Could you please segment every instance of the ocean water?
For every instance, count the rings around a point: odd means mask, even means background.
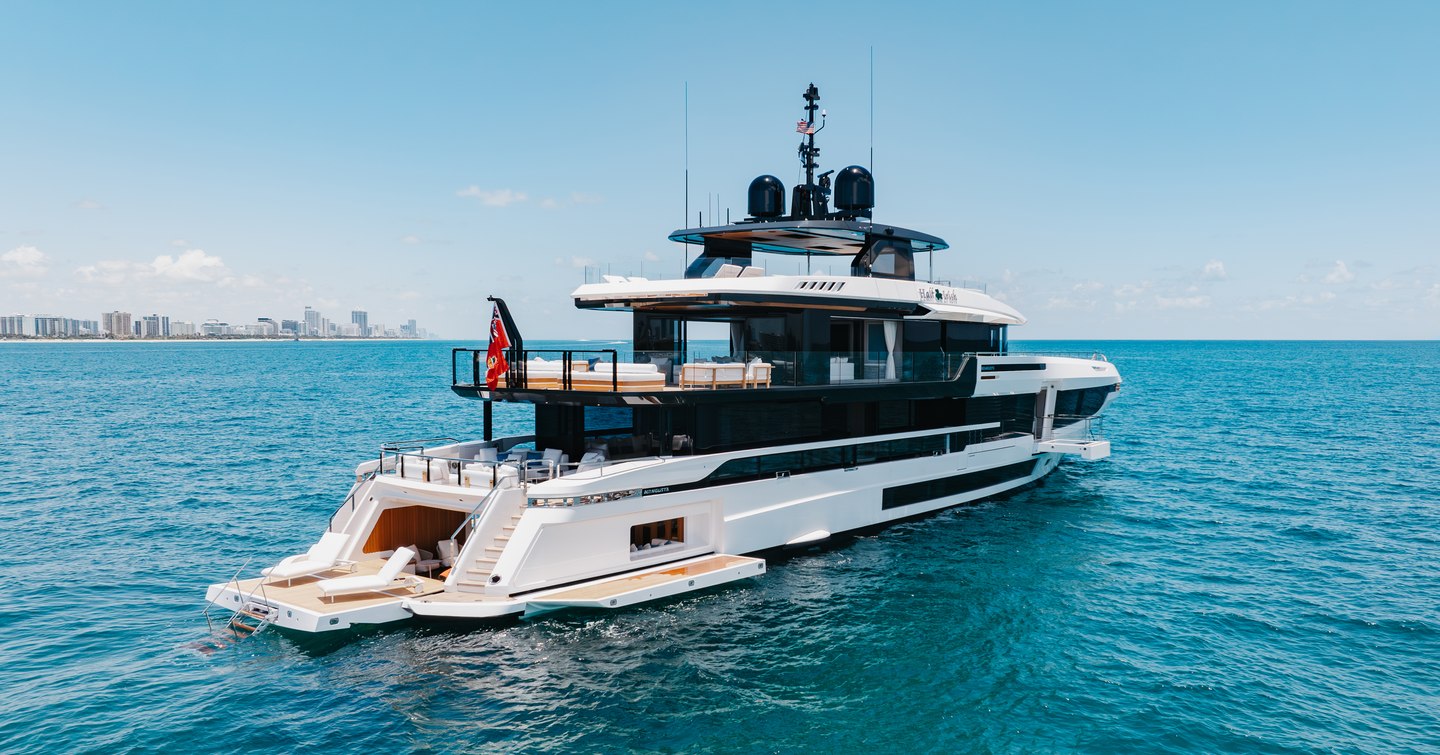
[[[346,492],[354,468],[387,439],[480,435],[480,407],[449,392],[449,343],[0,344],[0,435],[8,455],[0,518],[0,752],[450,752],[521,749],[542,752],[1440,752],[1440,343],[1044,343],[1035,348],[1099,348],[1118,364],[1127,382],[1105,423],[1115,453],[1103,463],[1067,462],[1042,485],[774,563],[763,578],[620,613],[567,613],[476,632],[404,627],[309,641],[269,631],[206,656],[191,646],[206,637],[202,593],[250,559],[251,572],[313,542]],[[499,407],[496,431],[519,430],[525,409]]]

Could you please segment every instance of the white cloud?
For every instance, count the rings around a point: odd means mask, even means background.
[[[104,209],[104,205],[96,200],[88,198],[77,201],[72,205],[75,207],[84,210],[95,210]]]
[[[190,249],[175,257],[164,255],[157,256],[151,265],[157,276],[179,281],[220,282],[232,276],[220,257],[211,255],[199,249]]]
[[[1211,301],[1210,296],[1173,297],[1173,298],[1156,295],[1155,300],[1157,306],[1162,309],[1198,309],[1210,307]]]
[[[1224,263],[1219,260],[1212,259],[1203,266],[1201,273],[1201,278],[1205,280],[1225,280],[1229,278]]]
[[[540,207],[547,209],[554,209],[559,207],[559,202],[553,198],[547,197],[540,201]]]
[[[117,260],[107,260],[91,265],[82,266],[76,269],[76,274],[83,282],[117,286],[124,285],[136,276],[143,276],[150,270],[142,263]]]
[[[1079,299],[1074,299],[1067,297],[1051,297],[1047,302],[1045,306],[1046,310],[1089,310],[1094,308],[1095,303],[1093,300]]]
[[[473,185],[455,192],[458,197],[472,197],[478,199],[484,206],[505,207],[509,205],[526,201],[528,197],[525,193],[510,189],[484,190],[475,185]]]
[[[407,234],[399,239],[401,243],[412,245],[420,244],[421,240],[419,237],[413,234]]]
[[[184,248],[190,246],[189,242],[183,239],[173,239],[170,243],[171,246],[178,248]]]
[[[604,201],[603,197],[599,195],[581,193],[577,192],[571,194],[571,201],[576,204],[598,204]]]
[[[1149,281],[1144,281],[1139,284],[1125,283],[1118,286],[1113,290],[1114,296],[1122,298],[1129,297],[1133,297],[1147,292],[1151,289],[1153,284]]]
[[[208,254],[200,249],[189,249],[177,256],[158,255],[150,264],[123,260],[107,260],[77,268],[76,273],[84,282],[115,286],[126,285],[148,281],[191,283],[205,283],[251,287],[264,286],[264,280],[252,275],[238,277],[225,265],[220,257]]]
[[[1335,293],[1328,291],[1324,291],[1314,295],[1305,295],[1301,296],[1289,295],[1282,298],[1263,300],[1253,305],[1245,307],[1245,309],[1256,309],[1263,311],[1282,309],[1287,309],[1295,307],[1312,307],[1333,302],[1337,297]]]
[[[29,245],[22,245],[6,252],[0,256],[0,277],[37,277],[45,274],[47,270],[45,263],[47,256],[36,247]]]
[[[1344,262],[1337,260],[1335,265],[1325,277],[1323,282],[1334,284],[1340,284],[1349,282],[1353,280],[1355,276],[1346,266]]]
[[[657,254],[651,251],[646,251],[644,254],[645,261],[650,262],[656,262],[661,261],[661,257]]]

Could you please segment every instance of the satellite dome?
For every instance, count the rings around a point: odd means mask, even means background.
[[[770,175],[761,175],[752,181],[748,190],[748,213],[755,218],[777,218],[785,213],[785,190],[782,183],[777,177]]]
[[[872,174],[866,168],[856,165],[851,165],[838,172],[834,182],[834,199],[836,207],[844,212],[856,215],[869,216],[874,204],[874,183]]]

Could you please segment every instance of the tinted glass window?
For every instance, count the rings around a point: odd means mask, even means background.
[[[850,455],[846,453],[846,447],[833,447],[822,449],[812,449],[804,452],[804,467],[808,470],[819,470],[836,468],[846,466],[846,458]]]
[[[725,462],[715,471],[711,473],[710,478],[719,480],[723,479],[754,478],[758,473],[758,460],[755,456],[746,458],[734,459]]]
[[[763,477],[772,476],[778,472],[800,473],[803,469],[803,452],[792,452],[788,453],[766,455],[759,458],[759,474]]]
[[[878,401],[876,405],[876,428],[881,431],[898,431],[910,429],[911,421],[911,401]]]

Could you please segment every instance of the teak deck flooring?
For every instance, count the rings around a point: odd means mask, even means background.
[[[751,561],[749,558],[729,555],[716,555],[700,561],[652,572],[620,577],[557,592],[533,596],[539,601],[580,600],[594,600],[622,594],[682,578],[697,576]]]
[[[421,584],[418,589],[401,587],[387,591],[335,596],[332,600],[321,595],[317,583],[325,579],[348,576],[377,574],[384,565],[386,559],[375,559],[356,563],[354,572],[339,568],[311,576],[293,579],[289,587],[283,579],[258,578],[238,581],[241,595],[249,595],[253,589],[254,597],[271,603],[278,602],[288,606],[322,614],[326,614],[394,602],[398,599],[429,594],[443,590],[443,581],[418,576]]]

